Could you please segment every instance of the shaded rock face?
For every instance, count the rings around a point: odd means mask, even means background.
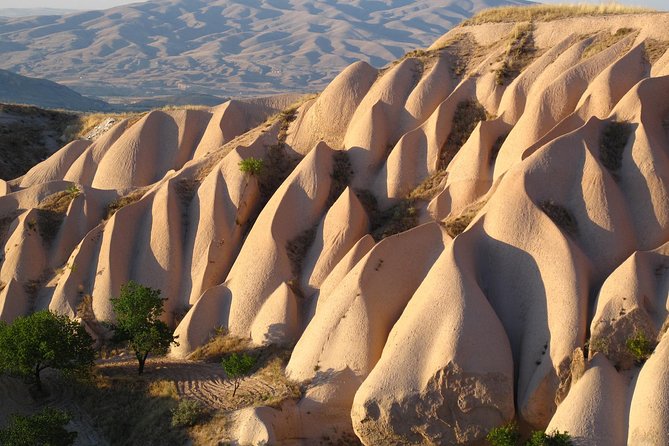
[[[669,420],[667,370],[669,199],[669,14],[640,14],[533,23],[526,31],[533,46],[524,59],[506,67],[519,34],[513,23],[457,27],[430,47],[380,71],[361,61],[344,70],[321,94],[292,105],[280,100],[233,101],[211,110],[157,111],[137,122],[121,121],[93,143],[72,143],[19,178],[0,184],[0,239],[4,252],[0,274],[0,320],[7,321],[44,307],[85,321],[91,330],[114,318],[109,299],[130,279],[162,290],[168,312],[163,316],[179,336],[180,346],[170,353],[183,359],[221,330],[260,345],[294,346],[285,373],[305,386],[301,398],[277,406],[249,409],[237,414],[239,438],[248,443],[360,439],[364,444],[481,444],[489,430],[513,420],[532,429],[568,430],[586,444],[663,444]],[[242,169],[251,159],[262,160],[262,169]]]
[[[365,444],[471,444],[485,436],[489,430],[491,414],[497,412],[499,422],[506,420],[507,414],[514,413],[513,401],[509,392],[513,385],[511,377],[500,374],[465,374],[456,364],[450,363],[445,368],[440,370],[430,378],[422,391],[384,405],[383,410],[376,401],[368,401],[364,406],[365,417],[358,420],[355,431]]]

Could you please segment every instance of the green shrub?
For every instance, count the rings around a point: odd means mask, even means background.
[[[521,444],[520,440],[521,436],[518,427],[514,421],[503,426],[497,427],[491,430],[486,437],[487,442],[493,446],[517,446]],[[541,431],[534,431],[524,446],[572,446],[573,444],[570,435],[566,432],[562,433],[558,431],[554,431],[551,435]]]
[[[238,353],[232,353],[232,354],[222,359],[221,364],[228,378],[233,381],[234,388],[232,396],[234,397],[243,379],[249,375],[257,363],[257,358],[246,353],[236,354]]]
[[[198,401],[194,399],[182,399],[178,404],[176,408],[172,409],[172,427],[188,427],[193,426],[201,420],[205,412],[203,405]]]
[[[558,431],[555,431],[550,435],[540,431],[534,431],[528,441],[527,440],[526,446],[572,446],[573,444],[571,437],[567,432],[562,433]]]
[[[78,434],[75,432],[69,432],[64,428],[71,420],[70,415],[65,412],[51,408],[46,408],[40,412],[32,416],[13,415],[10,420],[9,425],[4,429],[0,430],[0,443],[4,446],[68,446],[73,445]]]
[[[493,446],[517,446],[520,440],[520,434],[517,426],[514,422],[502,426],[496,427],[490,431],[486,437],[486,440]]]
[[[646,337],[645,333],[638,331],[634,335],[626,340],[626,345],[627,349],[634,358],[638,365],[643,364],[650,356],[653,352],[654,348],[654,343]]]
[[[261,173],[264,167],[264,162],[262,159],[258,159],[253,157],[248,158],[244,159],[239,162],[239,167],[241,172],[246,173],[250,175],[256,176]]]

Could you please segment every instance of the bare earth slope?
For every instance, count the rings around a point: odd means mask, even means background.
[[[0,18],[0,67],[23,75],[46,78],[73,87],[78,91],[93,96],[146,96],[187,91],[226,96],[267,94],[321,89],[345,67],[356,60],[363,60],[380,67],[414,48],[428,45],[437,37],[465,18],[484,7],[528,3],[523,0],[485,0],[436,2],[428,0],[409,2],[397,0],[384,1],[360,0],[341,2],[332,0],[304,1],[198,0],[158,0],[101,11],[91,11],[67,15],[24,18]]]
[[[113,315],[109,301],[130,278],[161,290],[180,344],[170,355],[183,359],[222,329],[257,344],[294,346],[285,374],[305,387],[301,397],[272,407],[247,408],[236,414],[235,438],[242,444],[283,444],[358,439],[365,444],[480,444],[489,430],[515,419],[528,428],[568,431],[582,444],[669,444],[669,352],[667,287],[669,253],[669,13],[560,18],[549,21],[488,23],[456,27],[426,50],[416,51],[380,71],[361,61],[348,66],[321,94],[296,103],[231,101],[210,110],[155,111],[136,122],[123,121],[93,143],[72,143],[9,184],[0,202],[4,256],[0,270],[0,318],[6,321],[44,307],[82,320],[94,335]],[[239,161],[253,157],[265,160],[263,171],[253,175],[240,172]],[[630,348],[644,338],[649,347]]]

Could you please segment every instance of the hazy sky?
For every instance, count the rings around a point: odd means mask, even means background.
[[[70,9],[103,9],[123,4],[132,3],[136,3],[138,0],[56,0],[22,0],[18,2],[15,0],[0,0],[0,8],[13,8],[20,7],[24,8],[41,7],[61,8]],[[621,0],[620,3],[634,5],[650,7],[665,10],[669,10],[669,0]],[[566,3],[571,2],[571,0],[544,0],[545,3]],[[602,3],[602,0],[584,0],[586,2],[595,4]],[[573,0],[574,4],[580,1]]]
[[[0,8],[43,8],[76,9],[84,10],[89,9],[105,9],[124,4],[141,2],[143,0],[55,0],[22,0],[18,2],[15,0],[0,0]]]

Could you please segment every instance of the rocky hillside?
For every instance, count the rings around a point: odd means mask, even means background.
[[[91,96],[149,96],[184,93],[203,93],[218,96],[259,95],[321,89],[350,63],[361,59],[379,67],[400,56],[409,49],[427,45],[463,19],[485,7],[529,3],[524,0],[419,1],[389,0],[381,2],[373,0],[336,1],[264,0],[156,0],[100,11],[90,11],[62,16],[0,19],[0,67],[25,75],[51,79]]]
[[[106,111],[111,109],[110,105],[103,101],[83,96],[69,88],[54,82],[44,79],[33,78],[19,75],[6,70],[0,70],[0,103],[29,104],[44,108],[84,111]]]
[[[451,30],[427,49],[414,51],[382,70],[358,61],[342,72],[324,91],[297,104],[231,101],[210,110],[155,111],[136,122],[122,121],[97,141],[74,141],[15,181],[3,183],[0,318],[5,321],[44,307],[82,320],[93,334],[104,338],[103,322],[113,318],[110,300],[129,279],[161,290],[180,344],[170,355],[184,358],[221,330],[256,343],[288,345],[293,349],[285,373],[304,387],[301,398],[278,406],[249,408],[236,414],[236,438],[242,443],[360,439],[365,444],[480,444],[489,430],[515,419],[522,428],[566,431],[584,444],[664,444],[669,421],[669,353],[667,288],[669,284],[669,13],[581,15],[589,11],[564,9],[547,16],[541,10],[493,12]],[[262,160],[262,169],[246,169],[252,159]]]

